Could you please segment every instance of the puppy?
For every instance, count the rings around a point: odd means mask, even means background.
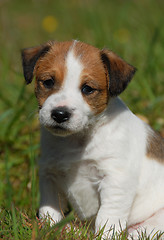
[[[41,130],[40,187],[41,196],[39,214],[42,219],[50,216],[52,223],[60,221],[67,206],[67,201],[71,204],[81,220],[94,219],[96,232],[105,225],[104,236],[108,237],[108,232],[112,227],[117,231],[128,228],[130,233],[137,237],[138,232],[146,230],[147,234],[158,231],[164,231],[164,140],[147,125],[135,116],[117,96],[126,89],[136,70],[113,52],[106,49],[100,50],[90,45],[77,41],[69,41],[67,42],[49,42],[40,46],[24,49],[22,53],[24,76],[27,84],[31,83],[35,75],[35,94],[38,101]]]

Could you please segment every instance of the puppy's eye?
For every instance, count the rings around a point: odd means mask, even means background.
[[[88,85],[84,85],[81,90],[81,92],[85,95],[89,95],[91,94],[96,90],[94,89]]]
[[[48,89],[51,89],[54,85],[54,80],[55,79],[52,78],[48,79],[44,81],[43,82],[44,87]]]

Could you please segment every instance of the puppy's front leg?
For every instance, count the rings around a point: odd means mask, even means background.
[[[117,173],[115,177],[108,176],[104,177],[100,185],[100,206],[96,219],[95,226],[95,230],[97,233],[100,229],[100,228],[104,227],[104,233],[103,237],[111,237],[113,233],[113,230],[116,231],[124,230],[126,227],[130,210],[133,200],[135,192],[135,190],[134,192],[135,186],[134,181],[132,184],[132,180],[131,177],[126,176],[126,174],[122,174]]]
[[[60,195],[59,197],[59,193],[55,185],[55,183],[51,177],[42,175],[41,177],[40,175],[40,200],[39,217],[41,218],[50,220],[51,225],[61,220],[63,216],[62,215],[62,211],[64,211],[65,203],[65,199]]]

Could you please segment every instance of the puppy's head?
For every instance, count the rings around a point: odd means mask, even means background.
[[[27,84],[31,83],[34,75],[36,79],[35,84],[35,92],[39,106],[39,115],[41,124],[50,130],[54,134],[62,136],[79,132],[94,122],[95,117],[102,113],[107,107],[109,99],[120,94],[126,87],[129,82],[132,78],[135,72],[135,68],[127,63],[111,51],[104,49],[105,50],[100,50],[90,45],[76,41],[71,41],[69,42],[49,42],[44,45],[36,47],[25,49],[22,52],[22,56],[24,75]]]

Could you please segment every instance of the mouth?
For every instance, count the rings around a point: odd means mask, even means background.
[[[62,126],[57,126],[59,125],[55,126],[46,126],[46,127],[51,133],[55,135],[62,136],[70,135],[71,133],[71,131],[66,128]]]
[[[55,126],[53,127],[52,128],[52,129],[64,131],[66,131],[66,128],[59,126]]]

